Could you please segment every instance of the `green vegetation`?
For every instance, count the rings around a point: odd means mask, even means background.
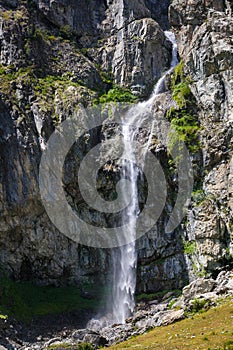
[[[187,78],[184,76],[183,69],[183,62],[181,61],[175,68],[171,79],[171,83],[172,95],[173,99],[178,105],[180,109],[186,107],[191,103],[190,98],[193,99],[189,85],[190,85],[191,81]]]
[[[8,318],[8,317],[9,316],[5,315],[0,314],[0,319],[5,320]]]
[[[48,30],[40,28],[41,27],[35,27],[33,32],[30,36],[29,39],[40,41],[46,41],[44,42],[53,41],[57,41],[61,38],[69,41],[74,38],[73,37],[72,28],[68,25],[64,25],[66,26],[61,27],[59,32],[58,32],[56,36],[50,33]]]
[[[119,86],[115,86],[107,92],[102,95],[97,99],[93,102],[96,104],[103,104],[113,102],[118,102],[133,103],[137,102],[138,98],[134,95],[133,95],[129,89],[126,89]]]
[[[229,340],[231,341],[228,341],[224,343],[224,347],[223,350],[233,350],[233,340]]]
[[[195,298],[192,303],[191,308],[190,312],[191,311],[193,313],[201,312],[205,309],[209,308],[209,304],[207,300],[198,298]]]
[[[173,148],[175,143],[178,141],[181,141],[185,143],[190,151],[190,152],[194,153],[198,151],[200,147],[199,143],[198,138],[200,127],[197,119],[195,101],[190,89],[190,80],[184,76],[183,71],[183,64],[181,61],[174,70],[171,81],[172,96],[177,105],[177,107],[172,106],[166,115],[167,119],[171,122],[171,127],[176,133],[171,133],[170,142],[170,148]]]
[[[112,87],[113,83],[113,77],[111,72],[105,72],[101,70],[99,71],[102,81],[104,82],[111,85]]]
[[[233,350],[233,330],[232,325],[233,303],[231,299],[229,299],[224,301],[222,305],[210,309],[201,313],[197,313],[190,317],[173,324],[163,327],[158,327],[142,335],[130,339],[124,342],[108,348],[110,350],[124,349],[135,348],[139,350],[161,350],[171,350],[175,349],[180,350],[192,350],[196,349],[201,350]]]
[[[10,10],[6,10],[4,11],[0,11],[0,15],[3,19],[3,20],[7,21],[11,20],[15,21],[24,19],[25,17],[25,12],[22,10],[14,10],[16,11]]]
[[[69,86],[73,86],[79,89],[80,85],[80,84],[73,82],[70,81],[68,77],[48,75],[42,78],[38,78],[35,82],[34,88],[35,92],[41,96],[46,96],[50,94],[53,94],[56,89],[60,87],[63,89],[67,88]]]
[[[174,299],[170,301],[168,305],[168,309],[172,309],[177,300],[175,299]],[[180,308],[178,307],[177,307],[178,309]]]
[[[206,198],[206,195],[203,189],[198,189],[200,190],[193,191],[192,194],[192,199],[195,203],[196,204],[198,205],[204,202]]]
[[[29,311],[28,307],[23,301],[18,293],[18,292],[15,285],[8,278],[3,275],[0,279],[0,312],[5,314],[14,316],[26,321],[30,320],[29,319]]]
[[[51,41],[55,41],[59,40],[59,38],[55,36],[50,34],[47,30],[38,28],[36,27],[30,39],[38,41],[47,41],[45,42]]]
[[[43,71],[32,65],[30,66],[18,69],[12,65],[6,66],[0,65],[0,91],[9,99],[19,108],[19,113],[22,113],[30,109],[30,105],[26,99],[24,101],[24,109],[21,108],[23,102],[18,100],[15,88],[17,84],[21,84],[25,87],[23,88],[35,93],[34,94],[37,99],[40,109],[46,113],[49,113],[54,121],[55,126],[60,122],[60,116],[56,112],[55,99],[55,94],[58,94],[61,102],[68,111],[71,105],[77,105],[76,100],[76,96],[83,99],[84,103],[93,99],[97,96],[97,93],[91,90],[79,83],[71,81],[71,73],[64,74],[63,76],[55,75],[45,75]],[[68,89],[71,87],[76,89]]]
[[[30,66],[16,70],[15,66],[14,65],[10,65],[6,66],[0,65],[0,91],[2,91],[2,93],[9,94],[11,90],[11,86],[13,81],[23,80],[24,82],[25,83],[30,82],[27,78],[27,77],[31,79],[33,76],[33,71],[34,67]]]
[[[62,26],[60,29],[60,34],[63,39],[69,40],[73,38],[73,32],[71,27],[69,26],[71,25],[64,25],[66,26]]]
[[[73,286],[66,287],[38,286],[35,285],[30,282],[14,282],[2,274],[1,273],[0,282],[0,313],[5,315],[12,316],[17,319],[28,323],[34,316],[44,316],[50,314],[57,314],[61,313],[87,309],[94,310],[101,304],[102,297],[107,292],[104,288],[95,286],[87,286],[88,289],[95,288],[95,295],[88,299],[82,298],[79,287],[71,287]]]
[[[143,293],[136,296],[136,300],[137,302],[146,301],[150,301],[158,299],[162,299],[168,292],[172,292],[168,290],[164,290],[164,291],[153,293],[147,294]],[[181,295],[181,290],[172,290],[173,294],[172,296],[175,297],[177,297]]]
[[[185,241],[183,242],[184,252],[185,254],[190,255],[194,254],[196,250],[196,243],[195,241],[191,242],[189,241]]]

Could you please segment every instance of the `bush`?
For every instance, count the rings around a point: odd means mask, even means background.
[[[195,253],[196,247],[196,242],[184,241],[183,243],[184,249],[184,253],[188,255],[191,255]]]
[[[228,341],[224,343],[224,347],[223,350],[233,350],[233,340],[229,340],[231,341]]]
[[[72,38],[73,36],[73,32],[71,27],[69,26],[71,25],[66,25],[60,28],[60,33],[61,37],[68,40]]]
[[[207,300],[198,298],[195,298],[192,303],[191,308],[191,312],[195,312],[194,313],[202,311],[203,309],[207,309],[208,308],[208,304]]]
[[[95,103],[96,104],[100,103],[101,104],[113,102],[118,102],[133,103],[137,102],[138,98],[134,95],[133,95],[129,89],[127,89],[117,86],[115,86],[115,87],[111,89],[106,93],[99,97],[100,98],[96,100]]]
[[[195,203],[199,204],[203,202],[206,198],[206,196],[205,192],[201,189],[199,190],[193,191],[192,194],[192,199]]]

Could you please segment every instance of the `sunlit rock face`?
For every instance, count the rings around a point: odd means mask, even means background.
[[[192,1],[173,1],[170,10],[170,21],[176,30],[180,55],[184,62],[184,68],[186,73],[192,80],[191,88],[199,108],[199,118],[202,130],[201,135],[203,162],[202,188],[204,192],[203,200],[198,205],[194,205],[189,214],[189,222],[187,226],[187,235],[197,242],[197,253],[201,263],[211,271],[217,271],[223,261],[227,262],[232,253],[232,132],[233,114],[232,97],[233,75],[233,48],[229,38],[233,35],[232,4],[228,1],[201,1],[197,3]]]

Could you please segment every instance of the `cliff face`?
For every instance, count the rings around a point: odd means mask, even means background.
[[[171,25],[176,29],[180,56],[183,60],[185,74],[190,77],[192,83],[190,85],[192,92],[196,99],[199,110],[198,116],[201,128],[200,134],[203,164],[200,187],[202,191],[202,198],[197,205],[194,201],[188,216],[188,223],[186,227],[187,237],[196,241],[197,245],[196,257],[204,267],[212,271],[222,262],[232,255],[232,212],[233,208],[232,195],[232,135],[233,110],[232,106],[233,66],[233,51],[231,38],[233,29],[232,12],[232,4],[227,1],[201,1],[197,4],[191,1],[173,1],[170,10]]]
[[[42,151],[55,126],[72,114],[82,104],[86,107],[96,98],[117,83],[130,87],[139,94],[148,93],[154,83],[170,63],[171,46],[160,27],[150,16],[150,12],[142,0],[133,3],[129,1],[78,1],[71,2],[57,1],[46,2],[2,1],[1,6],[1,111],[1,210],[1,263],[10,274],[17,279],[36,279],[45,283],[90,282],[100,282],[104,280],[109,270],[109,252],[80,246],[60,234],[49,220],[41,203],[38,185],[38,169]],[[84,154],[86,146],[82,145],[79,154]]]
[[[0,1],[1,20],[0,29],[1,46],[0,51],[1,68],[0,133],[0,263],[15,279],[35,279],[45,283],[90,282],[97,283],[104,282],[111,263],[108,250],[95,249],[78,245],[59,233],[50,221],[41,203],[38,185],[38,169],[42,152],[56,125],[74,113],[81,105],[88,106],[116,84],[129,89],[136,95],[144,99],[150,93],[155,82],[169,66],[171,57],[171,44],[166,40],[163,30],[168,27],[167,11],[170,1],[138,0],[133,2],[127,0],[23,1]],[[200,147],[193,155],[195,174],[195,187],[186,222],[173,233],[165,234],[165,227],[174,198],[170,194],[166,208],[156,226],[138,242],[139,265],[138,270],[138,291],[153,291],[180,287],[197,274],[214,271],[231,262],[232,249],[232,184],[232,116],[233,56],[231,40],[232,32],[231,4],[226,1],[199,1],[198,5],[192,1],[174,0],[170,7],[170,22],[176,32],[180,56],[183,61],[183,75],[187,77],[191,91],[195,113],[199,127]],[[166,149],[154,147],[154,151],[168,172],[168,188],[171,193],[174,189],[174,175],[169,169]],[[155,119],[159,112],[163,117],[171,105],[171,90],[162,95],[155,108]],[[77,153],[83,157],[89,146],[80,144]],[[67,186],[68,192],[73,189],[75,178],[71,174]],[[90,135],[93,144],[100,141],[104,135]]]

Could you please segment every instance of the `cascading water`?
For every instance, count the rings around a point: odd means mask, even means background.
[[[137,164],[136,157],[136,150],[134,145],[135,137],[143,121],[146,116],[144,112],[146,108],[151,107],[157,94],[164,92],[166,77],[178,63],[177,46],[174,34],[168,31],[165,31],[166,38],[172,43],[172,59],[170,68],[158,81],[151,96],[147,101],[139,103],[131,108],[127,114],[125,123],[122,128],[122,133],[124,149],[122,159],[130,158],[132,162],[123,161],[123,166],[122,175],[130,181],[130,185],[127,181],[127,186],[130,186],[130,191],[124,193],[131,192],[131,199],[130,204],[122,217],[122,224],[126,220],[129,224],[128,229],[125,233],[131,243],[113,250],[112,256],[113,270],[113,277],[111,323],[125,323],[126,318],[133,312],[135,304],[134,297],[136,282],[136,267],[137,263],[136,244],[136,230],[137,216],[139,211],[137,182],[140,174],[139,168],[134,164]],[[145,155],[150,143],[153,132],[153,125],[151,125],[150,135],[144,153],[141,158],[141,164],[142,168]]]
[[[127,229],[124,233],[125,237],[124,242],[131,242],[126,245],[121,245],[119,240],[119,248],[112,248],[112,293],[108,308],[108,314],[103,317],[91,320],[86,327],[96,329],[116,323],[120,324],[124,324],[126,319],[133,312],[135,304],[134,296],[136,285],[136,270],[137,264],[136,241],[136,228],[139,211],[138,190],[138,181],[143,173],[143,166],[146,155],[152,139],[154,124],[150,125],[149,136],[146,146],[138,152],[137,147],[135,147],[135,140],[143,123],[148,117],[147,113],[153,105],[153,103],[157,95],[164,91],[166,77],[178,63],[177,52],[177,46],[174,34],[168,31],[165,31],[166,38],[172,43],[172,59],[170,68],[158,81],[151,96],[147,101],[136,104],[127,112],[123,122],[122,131],[123,148],[122,161],[122,178],[127,179],[124,186],[123,191],[125,203],[129,203],[128,207],[123,212],[121,219],[122,226],[127,222]],[[136,166],[138,159],[140,163],[140,169]],[[136,156],[140,152],[140,159]],[[130,199],[125,197],[130,195]]]

